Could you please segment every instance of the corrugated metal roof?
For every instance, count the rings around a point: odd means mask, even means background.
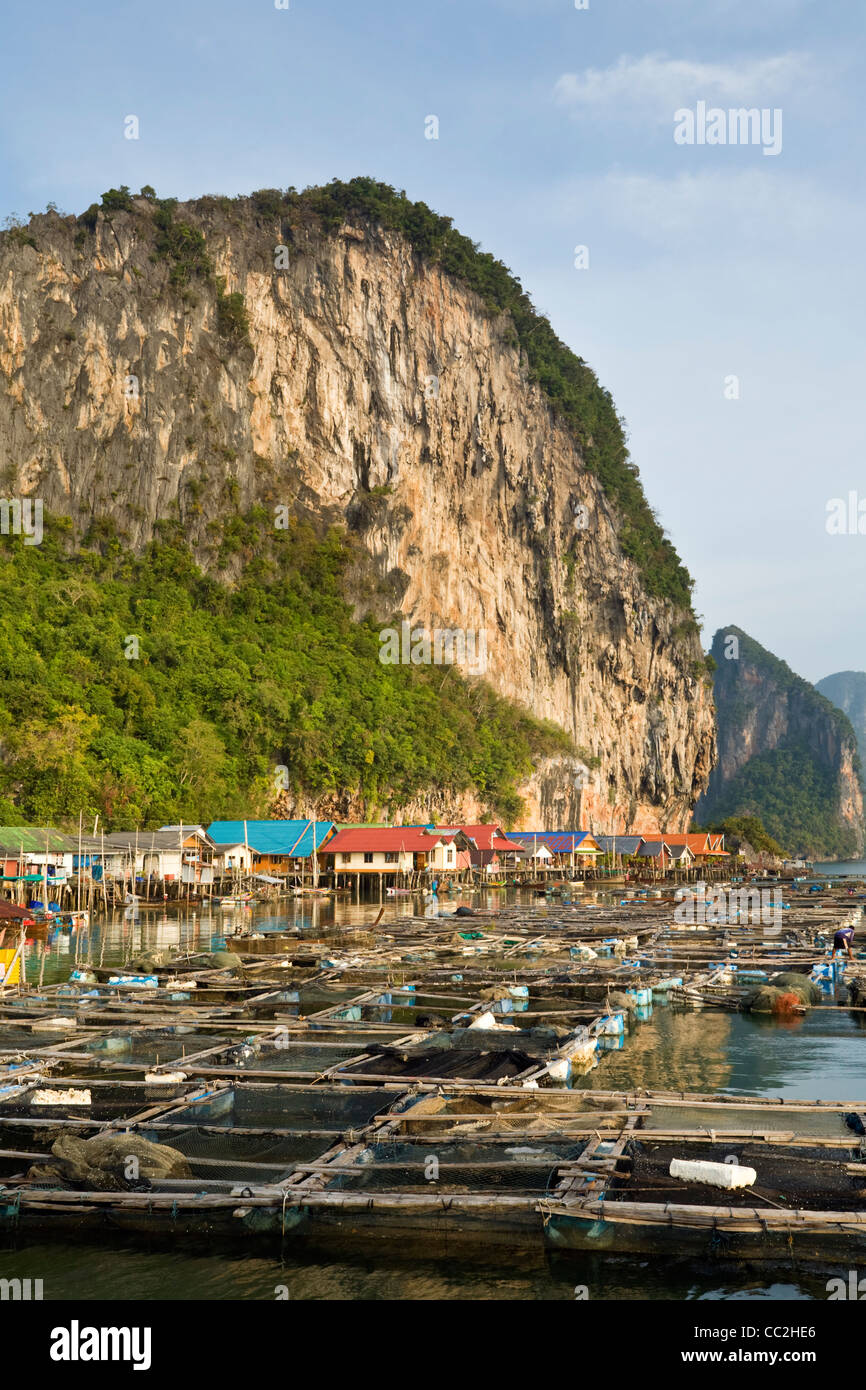
[[[616,853],[626,855],[633,855],[642,842],[643,837],[639,835],[626,835],[612,836],[599,834],[594,837],[604,853]]]
[[[0,826],[0,849],[16,853],[22,848],[25,852],[45,854],[47,845],[48,852],[70,852],[77,849],[77,839],[51,827],[45,828],[30,826]]]
[[[723,843],[724,837],[722,833],[698,832],[689,832],[691,833],[669,835],[666,833],[664,837],[667,844],[671,846],[675,844],[687,844],[692,853],[698,855],[724,855]]]
[[[203,836],[208,833],[205,827],[200,824],[169,824],[159,827],[159,831],[173,831],[178,833],[182,830],[185,835],[191,835],[196,832],[200,832]]]
[[[597,842],[588,832],[575,832],[577,833],[556,834],[546,837],[545,842],[555,853],[568,854],[576,852],[583,853],[598,853]]]
[[[315,850],[319,850],[335,827],[333,822],[315,822],[305,819],[284,820],[214,821],[208,828],[208,833],[212,839],[222,844],[233,842],[241,844],[246,842],[257,854],[278,856],[307,857]]]
[[[0,898],[0,921],[17,921],[32,920],[32,911]]]
[[[178,833],[166,831],[153,831],[141,830],[137,832],[113,832],[104,836],[105,851],[111,850],[118,851],[138,848],[138,852],[148,852],[152,850],[180,852],[180,838]]]
[[[453,834],[460,829],[472,841],[478,850],[512,850],[513,847],[509,839],[505,838],[501,829],[497,824],[479,824],[469,825],[463,824],[449,827],[435,827],[444,835]]]
[[[372,852],[383,851],[429,852],[447,836],[429,832],[425,827],[371,827],[340,830],[326,846],[326,853]]]
[[[598,840],[587,831],[569,832],[535,831],[522,831],[520,832],[507,832],[507,839],[531,846],[537,843],[545,843],[554,854],[569,854],[574,852],[595,853]],[[589,841],[582,850],[585,841]]]

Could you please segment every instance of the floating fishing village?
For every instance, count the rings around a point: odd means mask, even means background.
[[[561,1306],[530,1311],[547,1347],[577,1345],[581,1373],[609,1378],[610,1355],[654,1365],[809,1362],[850,1376],[857,1343],[829,1303],[866,1301],[866,658],[861,651],[866,507],[857,376],[862,354],[858,48],[866,15],[861,5],[489,0],[432,6],[380,3],[110,6],[14,6],[4,30],[6,88],[0,262],[0,1298],[4,1350],[49,1376],[91,1362],[226,1380],[291,1374],[299,1351],[332,1350],[336,1302],[347,1368],[395,1301],[456,1330],[487,1302],[513,1364],[511,1302]]]
[[[252,821],[169,827],[137,834],[73,836],[38,827],[2,827],[4,897],[0,909],[0,1228],[12,1240],[71,1234],[309,1248],[422,1251],[470,1260],[490,1251],[646,1253],[767,1263],[855,1261],[866,1237],[866,1106],[840,1095],[812,1099],[698,1092],[671,1085],[605,1085],[612,1058],[624,1064],[660,1016],[743,1015],[782,1028],[793,1055],[803,1023],[840,1013],[866,1019],[866,954],[860,937],[865,881],[750,865],[726,850],[722,835],[603,837],[584,832],[504,831],[500,825],[364,827],[305,821]],[[106,960],[104,921],[121,904],[121,957]],[[354,921],[325,921],[326,903],[352,902]],[[194,924],[192,939],[149,927],[159,921]]]

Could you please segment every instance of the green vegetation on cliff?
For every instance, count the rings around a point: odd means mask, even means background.
[[[453,794],[473,788],[494,814],[509,822],[521,811],[516,789],[538,756],[572,749],[567,735],[499,697],[483,682],[463,679],[454,667],[382,665],[377,623],[354,621],[343,595],[343,574],[353,557],[346,537],[334,530],[318,535],[305,523],[277,533],[263,510],[233,522],[232,548],[246,562],[242,580],[232,589],[200,572],[175,526],[138,556],[125,549],[109,527],[97,526],[73,553],[69,521],[52,517],[40,547],[7,536],[0,552],[0,822],[74,824],[99,812],[108,829],[212,819],[264,811],[273,796],[276,768],[286,766],[289,787],[315,797],[360,796],[368,807],[396,805],[424,792]]]
[[[848,717],[856,734],[860,759],[866,766],[866,673],[855,671],[842,671],[829,676],[817,682],[815,689]]]
[[[725,834],[725,848],[735,853],[744,842],[758,852],[784,857],[785,849],[768,834],[759,818],[752,815],[742,814],[728,817],[705,826],[693,827],[697,830],[704,830]]]
[[[863,825],[843,807],[855,805],[861,791],[861,767],[853,728],[845,715],[781,660],[736,626],[729,626],[716,632],[711,651],[715,662],[714,693],[717,711],[719,760],[696,814],[701,823],[717,828],[726,817],[757,816],[768,834],[793,855],[811,858],[855,858],[863,843]],[[744,741],[753,754],[742,764]]]
[[[833,770],[821,761],[803,741],[796,742],[754,755],[724,789],[719,804],[740,818],[745,814],[759,817],[769,834],[797,855],[813,858],[854,857],[858,851],[858,836],[854,829],[842,823],[839,817],[837,778]]]

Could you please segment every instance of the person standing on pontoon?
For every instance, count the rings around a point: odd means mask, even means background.
[[[853,958],[851,948],[855,933],[854,926],[847,926],[836,931],[834,935],[833,944],[833,959],[835,959],[837,951],[845,950],[849,959]]]

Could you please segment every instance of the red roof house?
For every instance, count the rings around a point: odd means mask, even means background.
[[[359,827],[340,830],[327,843],[324,854],[336,872],[357,872],[392,873],[431,869],[442,871],[457,871],[459,851],[467,847],[467,842],[459,830],[443,832],[434,827],[413,826],[409,827]]]

